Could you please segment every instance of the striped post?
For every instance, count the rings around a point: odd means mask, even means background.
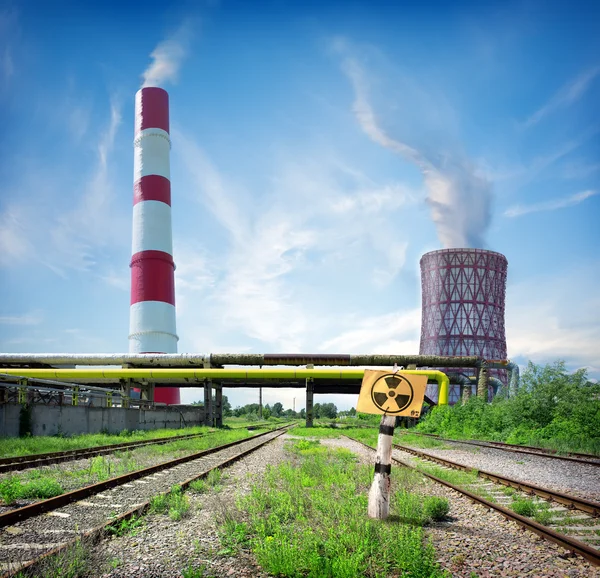
[[[391,469],[392,447],[393,436],[396,417],[394,416],[383,415],[380,423],[373,483],[370,489],[368,500],[368,514],[369,518],[380,519],[386,519],[389,515],[389,508],[391,481]]]
[[[162,88],[148,87],[137,91],[135,106],[133,230],[131,269],[131,291],[129,353],[177,353],[177,346],[173,255],[172,244],[170,165],[169,109],[168,94]],[[180,401],[179,388],[156,388],[155,401],[177,405]]]

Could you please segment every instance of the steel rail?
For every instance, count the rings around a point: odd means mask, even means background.
[[[206,436],[219,430],[211,430],[207,432],[170,437],[157,438],[112,444],[61,451],[0,458],[0,473],[28,469],[42,466],[109,454],[124,449],[134,449],[148,445],[163,445],[169,443]],[[254,424],[250,426],[237,426],[229,429],[234,429],[257,428]],[[265,425],[259,423],[258,427]]]
[[[560,455],[557,450],[532,446],[527,446],[495,441],[477,440],[460,440],[447,438],[434,434],[430,434],[418,432],[409,432],[419,435],[456,443],[462,443],[495,449],[533,455],[582,463],[587,465],[600,466],[600,455],[574,452],[568,452],[564,455]],[[591,461],[595,459],[599,461]]]
[[[92,540],[101,538],[109,527],[144,514],[150,509],[151,500],[149,500],[87,531],[82,533],[76,538],[46,552],[35,559],[1,575],[0,578],[9,578],[19,572],[31,573],[42,562],[73,547],[82,540]],[[264,441],[227,459],[203,472],[186,480],[178,485],[184,490],[194,481],[205,478],[214,470],[225,468],[269,443],[285,433],[285,429],[293,426],[295,424],[288,424],[280,428],[275,429],[260,435],[265,435],[269,433],[278,432],[275,436]],[[153,498],[157,496],[167,496],[172,490],[156,494]],[[255,436],[242,441],[254,439],[260,436]]]
[[[17,456],[0,459],[0,473],[11,471],[15,471],[81,459],[108,454],[125,449],[133,449],[150,445],[161,445],[174,442],[206,436],[216,430],[204,433],[192,434],[167,438],[156,438],[116,444],[110,444],[102,446],[82,448],[72,450]]]
[[[553,542],[565,549],[578,553],[594,565],[600,566],[600,551],[576,539],[563,535],[524,516],[518,514],[504,507],[489,501],[471,492],[426,472],[396,458],[392,457],[394,462],[411,469],[413,469],[432,480],[456,491],[474,501],[496,511],[508,519],[535,533],[546,540]],[[367,448],[376,451],[373,447],[359,440],[345,436],[352,440],[361,444]]]
[[[105,481],[89,485],[67,493],[0,514],[0,528],[56,509],[111,488],[139,479],[160,471],[171,468],[180,464],[186,463],[240,444],[250,440],[258,438],[291,426],[285,425],[256,435],[202,451],[142,469],[127,473]]]
[[[441,440],[456,443],[461,443],[516,453],[526,454],[554,459],[559,459],[589,465],[600,467],[600,457],[593,454],[569,452],[565,455],[559,455],[556,450],[531,446],[524,446],[502,442],[478,440],[462,440],[447,438],[434,434],[430,434],[418,432],[405,432]],[[599,461],[593,461],[594,458]],[[584,458],[592,458],[591,460]]]
[[[517,480],[504,476],[482,470],[476,470],[478,475],[483,478],[535,495],[547,500],[551,500],[596,516],[600,516],[600,503],[588,500],[542,487],[529,483]],[[411,448],[397,444],[392,444],[395,448],[438,463],[445,466],[464,471],[473,471],[474,468],[467,466]]]

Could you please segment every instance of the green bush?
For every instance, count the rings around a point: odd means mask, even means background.
[[[512,503],[510,507],[516,513],[523,516],[529,517],[533,517],[536,513],[537,510],[535,505],[532,501],[527,499],[519,498]]]
[[[580,451],[600,454],[600,384],[589,382],[584,369],[568,374],[563,361],[540,367],[530,362],[521,379],[520,390],[511,398],[499,394],[490,404],[474,396],[465,404],[436,407],[418,423],[417,430],[427,433],[434,433],[459,439],[476,438],[503,441],[511,443],[555,448],[562,451]]]
[[[427,496],[424,500],[423,505],[424,515],[428,518],[434,521],[440,521],[446,518],[446,517],[449,512],[449,503],[447,499],[435,496]]]

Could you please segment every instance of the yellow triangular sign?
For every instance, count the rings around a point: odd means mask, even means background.
[[[395,416],[401,416],[420,417],[427,381],[427,376],[399,372],[375,370],[365,370],[357,407],[358,412],[374,414],[383,414]]]

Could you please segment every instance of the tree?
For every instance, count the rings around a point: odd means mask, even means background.
[[[335,404],[331,403],[327,403],[325,404],[321,404],[320,409],[320,415],[316,417],[334,419],[337,417],[337,408]]]
[[[270,418],[271,414],[271,409],[267,406],[266,405],[263,409],[263,418],[264,420],[268,420]]]
[[[230,417],[232,414],[232,408],[227,396],[223,394],[222,399],[222,408],[223,416],[226,417]]]
[[[277,401],[274,405],[273,403],[272,411],[272,415],[275,417],[280,417],[283,411],[283,407],[282,403],[278,402]]]
[[[305,408],[302,408],[300,411],[300,418],[305,419],[306,417],[306,412]]]
[[[348,409],[348,415],[351,416],[356,416],[356,410],[353,406],[349,411]]]

